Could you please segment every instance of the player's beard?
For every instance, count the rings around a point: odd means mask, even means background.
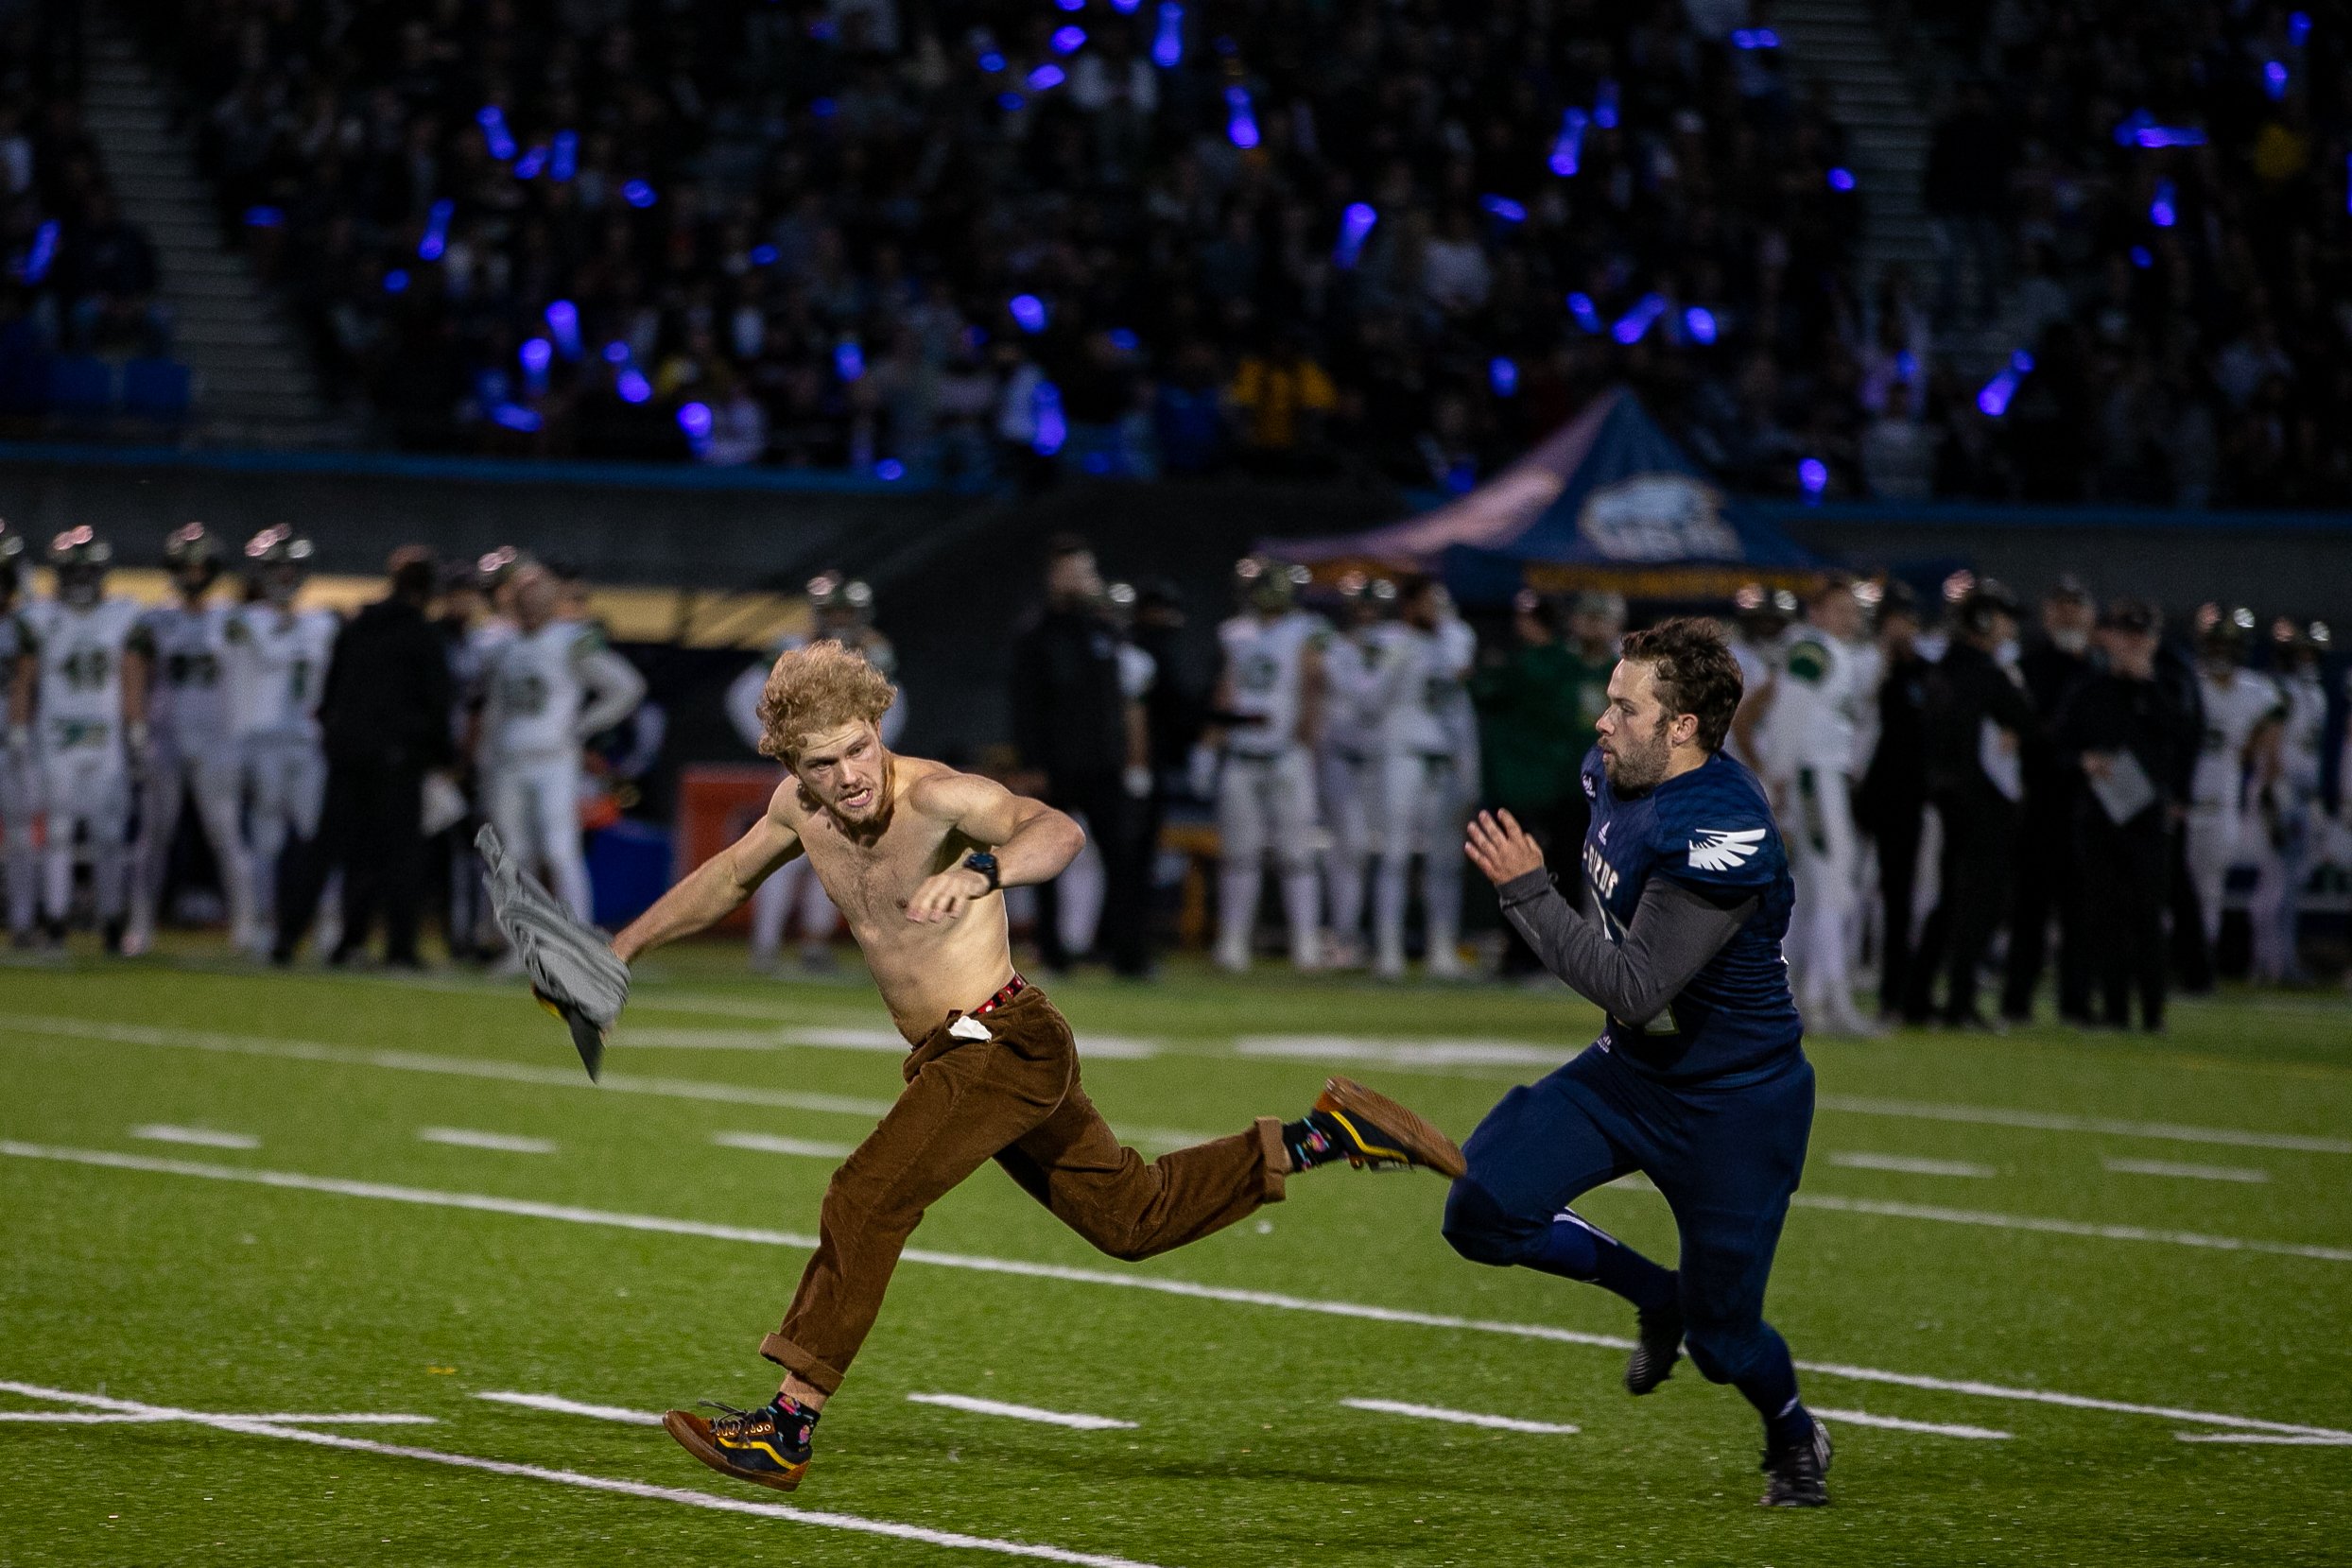
[[[1664,716],[1647,736],[1628,735],[1622,731],[1616,746],[1603,751],[1604,768],[1613,788],[1623,794],[1638,794],[1652,788],[1665,780],[1671,749],[1668,734],[1668,721]]]

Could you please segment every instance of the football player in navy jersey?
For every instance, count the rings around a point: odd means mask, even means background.
[[[1761,1314],[1774,1248],[1802,1170],[1814,1105],[1814,1082],[1781,951],[1792,900],[1787,856],[1764,790],[1749,769],[1721,749],[1743,686],[1738,665],[1712,623],[1682,618],[1624,637],[1581,784],[1593,805],[1581,868],[1599,917],[1586,920],[1552,885],[1540,848],[1508,814],[1481,814],[1469,830],[1468,856],[1496,885],[1507,915],[1553,974],[1607,1011],[1607,1026],[1591,1047],[1538,1083],[1513,1089],[1464,1145],[1467,1172],[1450,1190],[1444,1233],[1466,1258],[1599,1284],[1634,1304],[1639,1335],[1624,1378],[1630,1393],[1646,1394],[1666,1380],[1685,1345],[1706,1379],[1735,1385],[1764,1418],[1768,1507],[1816,1507],[1827,1502],[1828,1435],[1801,1404],[1790,1349]],[[1669,1201],[1682,1240],[1678,1269],[1664,1268],[1594,1227],[1568,1207],[1581,1193],[1639,1170]]]

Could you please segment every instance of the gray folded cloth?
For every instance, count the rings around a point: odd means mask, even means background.
[[[605,1038],[627,1002],[631,980],[628,968],[614,956],[605,934],[574,916],[508,855],[493,827],[484,825],[475,842],[485,865],[493,915],[530,979],[535,996],[565,1023],[592,1081],[599,1076]]]

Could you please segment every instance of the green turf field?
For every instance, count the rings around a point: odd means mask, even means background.
[[[196,960],[0,969],[0,1564],[610,1562],[980,1563],[1011,1549],[1150,1564],[2286,1563],[2352,1560],[2352,1016],[2339,998],[2243,998],[2181,1007],[2168,1041],[2059,1033],[1809,1042],[1825,1098],[1770,1302],[1840,1443],[1828,1511],[1764,1513],[1751,1412],[1688,1370],[1639,1403],[1617,1387],[1630,1314],[1597,1290],[1460,1262],[1439,1237],[1440,1180],[1326,1170],[1292,1181],[1290,1201],[1188,1249],[1136,1266],[1097,1257],[990,1169],[930,1215],[853,1377],[826,1415],[809,1483],[790,1497],[731,1485],[642,1425],[482,1399],[504,1391],[647,1412],[708,1397],[752,1404],[773,1387],[753,1348],[790,1296],[835,1146],[855,1142],[899,1082],[881,1008],[863,983],[754,983],[717,946],[657,959],[594,1088],[557,1026],[510,987],[213,969]],[[1213,978],[1184,969],[1149,990],[1088,979],[1057,986],[1104,1113],[1145,1148],[1301,1111],[1329,1069],[1391,1089],[1461,1137],[1501,1092],[1582,1045],[1596,1019],[1564,993]],[[1662,1200],[1632,1184],[1592,1194],[1585,1214],[1650,1249],[1671,1249]],[[432,1424],[191,1424],[154,1412],[410,1415]],[[937,1393],[1133,1423],[1086,1431],[916,1401]],[[1342,1400],[1383,1399],[1576,1431],[1501,1429],[1358,1411]]]

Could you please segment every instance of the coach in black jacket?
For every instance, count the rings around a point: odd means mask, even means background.
[[[1043,800],[1061,810],[1081,818],[1104,862],[1105,886],[1098,943],[1116,974],[1136,977],[1148,973],[1148,852],[1138,841],[1138,801],[1126,791],[1125,777],[1130,756],[1129,705],[1120,681],[1117,635],[1101,612],[1103,585],[1091,547],[1073,536],[1059,536],[1048,545],[1046,612],[1015,642],[1010,696],[1014,736],[1023,767],[1044,774]],[[1059,972],[1080,956],[1065,953],[1060,937],[1058,887],[1050,882],[1039,886],[1038,940],[1045,967]]]
[[[1997,659],[1995,651],[2016,635],[2017,604],[2002,586],[1988,579],[1975,587],[1958,607],[1951,643],[1929,680],[1926,714],[1928,792],[1939,811],[1944,832],[1941,920],[1947,990],[1942,1011],[1945,1023],[1979,1028],[1988,1024],[1977,1008],[1978,974],[1993,934],[2009,911],[2018,848],[2021,748],[2039,724],[2021,687]],[[1914,974],[1911,1013],[1926,1011],[1925,974]]]
[[[337,864],[345,869],[343,934],[333,963],[364,947],[379,903],[385,915],[387,963],[416,967],[424,773],[452,762],[452,684],[441,637],[425,616],[438,576],[431,554],[414,546],[398,550],[390,560],[389,596],[364,607],[337,634],[320,710],[330,772],[319,839],[290,883],[272,958],[288,961],[310,922],[326,874]]]

